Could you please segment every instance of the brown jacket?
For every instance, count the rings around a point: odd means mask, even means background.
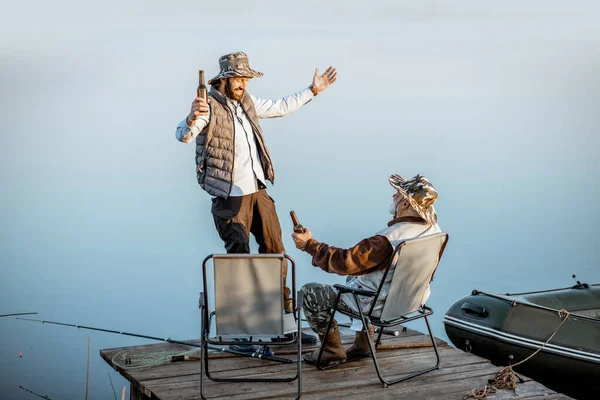
[[[336,248],[312,239],[308,241],[305,250],[313,256],[312,264],[328,272],[343,275],[349,275],[346,285],[352,287],[369,290],[376,291],[381,287],[377,302],[372,311],[378,316],[383,308],[394,273],[395,266],[390,267],[389,274],[385,274],[385,270],[390,263],[394,250],[402,241],[428,234],[433,234],[441,231],[437,224],[429,225],[424,219],[417,217],[403,217],[391,221],[386,229],[373,236],[363,240],[356,245],[348,249]],[[346,304],[356,311],[359,306],[351,294],[345,293],[342,298]],[[369,297],[360,296],[360,306],[364,311],[369,310],[373,299]],[[423,303],[429,295],[430,291],[428,286]],[[382,284],[385,275],[385,280]]]
[[[329,273],[333,273],[344,276],[347,275],[357,276],[383,269],[389,264],[390,258],[393,253],[394,249],[387,236],[375,235],[362,240],[354,246],[348,249],[337,248],[317,241],[313,239],[308,241],[304,250],[313,256],[312,265],[318,267]],[[405,217],[392,220],[388,224],[388,228],[397,223],[405,222],[425,223],[424,219],[416,217]]]

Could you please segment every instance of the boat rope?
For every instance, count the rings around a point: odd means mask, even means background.
[[[558,315],[562,320],[561,322],[552,334],[536,351],[526,358],[515,364],[504,367],[498,372],[496,374],[493,379],[489,380],[489,385],[486,385],[482,388],[476,388],[462,398],[465,399],[472,398],[476,400],[481,400],[486,399],[489,394],[493,394],[499,389],[512,389],[516,393],[517,386],[519,379],[514,373],[513,368],[529,360],[539,352],[550,342],[569,317],[570,313],[566,309],[562,309],[558,311]]]

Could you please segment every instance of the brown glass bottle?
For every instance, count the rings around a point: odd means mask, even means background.
[[[293,229],[295,233],[304,233],[304,227],[300,224],[296,215],[294,211],[290,211],[290,214],[294,227]]]
[[[204,100],[207,100],[208,91],[204,80],[204,72],[203,70],[199,70],[199,85],[197,89],[197,96],[200,97],[204,98]]]

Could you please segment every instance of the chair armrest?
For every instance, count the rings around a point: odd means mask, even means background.
[[[339,284],[334,284],[334,288],[341,292],[349,292],[364,296],[370,297],[374,297],[376,294],[376,292],[369,290],[359,289]]]

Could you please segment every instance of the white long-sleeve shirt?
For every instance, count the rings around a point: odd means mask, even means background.
[[[227,103],[234,116],[234,132],[235,154],[232,186],[230,196],[241,196],[251,194],[258,191],[257,179],[265,184],[264,170],[259,155],[255,137],[249,119],[239,103],[231,99],[227,99]],[[255,107],[259,119],[281,117],[297,110],[311,100],[314,96],[309,87],[299,92],[276,100],[261,99],[250,95]],[[176,131],[176,139],[185,143],[193,142],[200,132],[209,124],[210,115],[199,117],[195,122],[193,126],[189,127],[185,119],[178,124]]]

